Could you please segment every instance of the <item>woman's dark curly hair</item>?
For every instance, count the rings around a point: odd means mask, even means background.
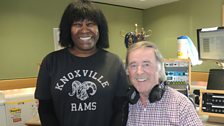
[[[106,19],[104,15],[101,10],[97,8],[88,0],[75,0],[75,2],[69,4],[65,10],[63,16],[62,16],[59,28],[60,28],[60,37],[59,44],[63,47],[73,47],[75,46],[72,39],[71,34],[71,28],[74,21],[81,21],[85,19],[87,19],[91,21],[93,21],[97,24],[99,31],[99,39],[96,45],[99,48],[109,48],[108,31],[108,27]]]

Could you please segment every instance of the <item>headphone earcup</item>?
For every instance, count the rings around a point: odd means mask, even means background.
[[[136,104],[138,101],[140,97],[139,92],[133,87],[135,86],[130,86],[127,93],[128,99],[131,104]]]
[[[149,99],[150,103],[153,103],[160,100],[162,97],[165,91],[165,86],[163,86],[159,84],[159,85],[154,86],[149,95]]]

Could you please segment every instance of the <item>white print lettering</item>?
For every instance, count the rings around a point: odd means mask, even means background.
[[[59,79],[61,80],[57,83],[56,84],[55,89],[57,89],[61,91],[62,91],[63,88],[65,84],[71,80],[74,80],[76,78],[85,77],[89,77],[99,82],[104,89],[107,86],[109,86],[109,82],[103,79],[105,78],[103,76],[98,74],[98,73],[91,70],[76,70],[72,72],[70,72],[66,75]]]
[[[96,110],[96,102],[91,102],[87,103],[71,103],[71,111],[83,111],[92,110],[92,111]]]
[[[70,97],[71,96],[74,96],[76,93],[76,97],[81,100],[83,101],[87,99],[89,97],[88,93],[86,92],[90,89],[93,91],[89,93],[90,95],[94,95],[96,93],[97,87],[98,86],[94,85],[96,84],[90,81],[86,81],[82,83],[78,81],[74,81],[72,84],[72,92],[68,93]]]

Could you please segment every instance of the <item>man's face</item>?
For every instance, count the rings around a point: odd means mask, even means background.
[[[129,77],[131,82],[140,94],[148,96],[152,88],[159,83],[158,80],[159,80],[158,67],[158,66],[153,48],[149,48],[148,47],[144,48],[140,48],[136,49],[129,53],[128,58],[128,71]]]
[[[76,49],[83,51],[90,51],[96,48],[96,44],[99,38],[98,26],[97,25],[95,22],[91,21],[84,19],[86,20],[81,21],[77,21],[73,22],[71,29],[71,33],[72,39],[74,43]]]

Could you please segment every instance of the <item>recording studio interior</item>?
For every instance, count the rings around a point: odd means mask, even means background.
[[[107,50],[119,56],[125,64],[125,59],[127,48],[130,45],[128,37],[135,37],[138,39],[143,39],[155,43],[165,58],[164,63],[168,85],[187,96],[191,100],[195,107],[200,118],[205,126],[224,126],[224,27],[224,0],[132,0],[121,0],[117,1],[109,0],[92,0],[95,5],[100,8],[105,15],[109,26],[109,36],[110,46]],[[34,94],[38,73],[42,59],[49,53],[63,48],[58,45],[59,35],[59,25],[61,16],[65,7],[73,0],[56,0],[52,1],[48,0],[43,1],[35,0],[1,0],[0,3],[0,45],[0,115],[0,126],[41,126],[37,110],[38,101],[34,98]],[[132,42],[137,42],[137,40],[132,39]]]

